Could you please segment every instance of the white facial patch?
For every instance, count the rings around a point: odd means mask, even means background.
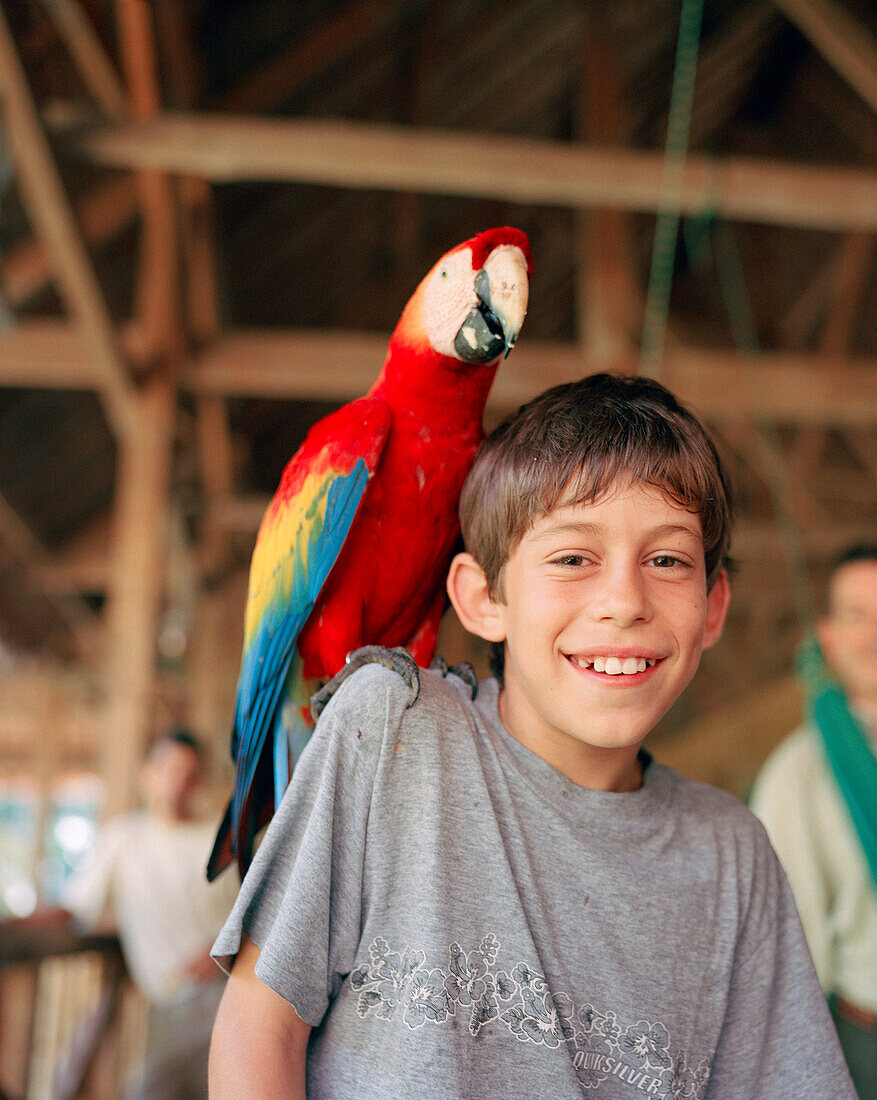
[[[529,283],[525,259],[521,249],[514,245],[505,245],[494,248],[483,267],[489,279],[491,308],[507,331],[512,330],[516,336],[527,310]]]
[[[469,314],[478,305],[474,287],[474,272],[472,268],[472,254],[470,249],[465,249],[443,259],[430,276],[424,289],[423,306],[424,327],[432,347],[439,353],[456,359],[460,358],[454,348],[455,337]]]

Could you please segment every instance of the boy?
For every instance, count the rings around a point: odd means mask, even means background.
[[[327,707],[213,953],[232,969],[210,1048],[212,1096],[409,1097],[605,1097],[850,1098],[853,1094],[784,879],[760,826],[736,799],[681,778],[651,760],[640,743],[691,679],[703,650],[721,634],[728,603],[729,496],[717,455],[699,423],[657,382],[598,375],[550,391],[524,408],[485,442],[464,488],[460,514],[467,551],[453,560],[448,592],[464,626],[502,649],[502,677],[472,691],[458,676],[423,672],[417,701],[399,675],[373,664],[349,677]]]

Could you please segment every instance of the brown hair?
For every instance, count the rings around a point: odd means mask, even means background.
[[[464,544],[485,572],[491,595],[502,600],[502,569],[522,538],[537,519],[549,513],[561,503],[592,503],[624,480],[656,487],[681,506],[701,516],[708,588],[712,586],[728,559],[732,513],[731,491],[716,448],[698,419],[663,386],[651,379],[601,373],[547,390],[503,423],[483,442],[461,493],[460,516]]]

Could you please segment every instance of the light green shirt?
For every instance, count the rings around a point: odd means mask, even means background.
[[[826,992],[835,992],[861,1007],[877,1012],[877,898],[864,853],[845,803],[824,754],[817,731],[805,725],[791,734],[769,758],[756,782],[751,799],[752,809],[762,820],[789,879],[820,981]]]

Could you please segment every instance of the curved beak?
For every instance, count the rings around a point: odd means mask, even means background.
[[[477,303],[461,325],[454,342],[455,351],[465,362],[485,364],[509,353],[514,346],[526,315],[528,296],[527,264],[522,251],[515,245],[501,245],[493,250],[482,268],[476,275],[474,285]]]

